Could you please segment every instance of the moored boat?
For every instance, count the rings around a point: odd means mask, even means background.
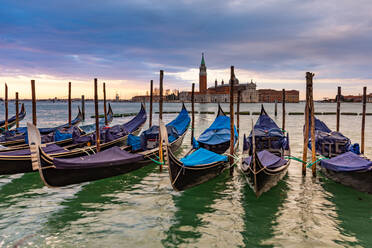
[[[18,115],[18,121],[19,121],[23,120],[26,115],[26,111],[23,103],[22,102],[21,109],[21,110]],[[8,119],[8,130],[15,125],[16,125],[17,118],[16,115],[15,115]],[[0,121],[0,134],[4,132],[5,132],[5,119],[4,121]]]
[[[320,160],[320,169],[325,176],[341,184],[352,187],[357,190],[371,194],[372,194],[372,162],[359,152],[359,145],[355,144],[352,145],[350,139],[339,132],[332,131],[326,124],[315,117],[315,148],[318,155],[321,155],[328,159]],[[309,136],[309,146],[311,149],[311,142]]]
[[[170,146],[166,144],[165,161],[168,166],[170,180],[173,188],[177,191],[181,191],[203,183],[215,177],[224,171],[228,166],[228,156],[222,154],[229,150],[230,146],[230,117],[225,115],[220,106],[219,107],[219,111],[214,121],[209,128],[204,131],[199,137],[198,141],[194,140],[193,148],[180,160],[175,156]],[[235,126],[234,130],[235,144],[238,140],[238,136]],[[167,132],[166,131],[161,131],[162,134]]]
[[[116,146],[89,156],[84,156],[73,158],[64,159],[51,157],[41,149],[40,136],[35,128],[29,123],[29,135],[31,143],[31,150],[33,161],[33,167],[38,169],[41,178],[46,186],[56,187],[96,180],[123,174],[135,170],[152,163],[158,152],[157,145],[153,148],[149,148],[145,146],[141,148],[136,147],[135,151],[132,150],[133,146],[129,145],[120,147]],[[177,132],[169,136],[171,149],[175,152],[181,145],[188,128],[190,122],[190,118],[187,111],[183,105],[182,110],[176,118],[168,124],[168,128]],[[151,132],[151,140],[155,135],[154,128],[150,128]],[[147,138],[145,131],[141,138]]]
[[[55,143],[43,144],[42,148],[43,152],[52,158],[71,158],[96,153],[95,134],[93,133],[88,134],[70,138],[73,144],[68,146],[63,147]],[[146,120],[146,111],[142,105],[141,109],[137,115],[129,121],[121,125],[116,125],[110,128],[105,127],[100,129],[101,135],[101,141],[100,145],[101,151],[124,143],[129,133],[138,133]],[[31,158],[31,153],[29,148],[21,149],[9,151],[5,150],[0,150],[0,175],[7,174],[13,174],[30,172],[34,171],[32,167]],[[112,117],[107,118],[112,120]]]
[[[243,149],[243,153],[249,153],[248,157],[243,158],[242,163],[240,168],[247,177],[250,185],[257,197],[274,187],[285,175],[290,164],[290,160],[286,160],[284,156],[290,156],[289,139],[284,133],[277,125],[267,114],[262,105],[260,115],[248,138],[248,140],[244,134]]]

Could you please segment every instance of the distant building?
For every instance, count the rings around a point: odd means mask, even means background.
[[[195,92],[195,101],[200,103],[217,102],[229,102],[230,97],[229,94],[230,87],[229,83],[225,84],[223,79],[219,85],[216,79],[215,82],[214,87],[207,88],[207,68],[205,62],[204,53],[202,56],[201,63],[199,69],[199,92]],[[257,90],[257,85],[251,81],[250,83],[240,84],[238,79],[236,77],[234,84],[234,91],[236,92],[241,91],[241,102],[247,103],[268,102],[282,101],[282,91],[270,90]],[[299,91],[291,90],[286,92],[286,102],[299,102]],[[182,101],[191,101],[191,92],[187,91],[179,92],[179,99]],[[237,102],[237,94],[234,94],[234,101]]]
[[[282,92],[281,90],[265,89],[259,89],[258,92],[259,98],[259,102],[267,102],[271,103],[276,101],[278,102],[282,102]],[[299,101],[299,91],[295,90],[286,90],[286,102],[291,103],[298,103]]]

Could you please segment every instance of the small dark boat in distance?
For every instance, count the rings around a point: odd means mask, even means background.
[[[121,147],[115,146],[90,156],[85,156],[68,159],[53,158],[47,154],[41,149],[40,136],[37,130],[32,124],[28,124],[29,130],[29,135],[33,167],[38,169],[41,178],[45,185],[52,187],[57,187],[97,180],[126,173],[136,170],[152,163],[159,151],[158,147],[132,152],[132,146],[123,146]],[[188,128],[190,122],[190,118],[187,111],[184,106],[175,120],[168,124],[173,129],[183,131],[176,137],[173,136],[168,138],[172,141],[170,145],[173,151],[177,150],[181,145]]]
[[[181,160],[177,159],[169,145],[167,145],[167,140],[163,137],[162,139],[166,142],[165,149],[166,149],[165,156],[166,165],[168,165],[169,175],[173,189],[177,191],[181,191],[203,183],[215,177],[223,172],[228,166],[228,156],[222,154],[230,150],[230,117],[226,116],[219,105],[218,113],[214,121],[210,127],[203,132],[197,142],[195,139],[193,147]],[[238,139],[238,134],[234,125],[234,129],[235,145]],[[162,135],[166,134],[167,130],[163,127]]]
[[[363,155],[359,153],[359,145],[356,144],[352,145],[350,139],[339,132],[332,131],[325,123],[314,117],[315,121],[315,147],[317,154],[321,155],[327,158],[320,161],[320,169],[323,174],[332,180],[360,191],[372,194],[372,161],[371,161]],[[309,135],[309,147],[311,150],[311,140]]]
[[[289,139],[284,133],[268,115],[262,105],[260,115],[248,138],[248,140],[244,134],[243,149],[243,153],[248,153],[250,156],[243,158],[241,169],[247,176],[250,187],[252,188],[257,197],[274,187],[286,174],[291,160],[285,160],[284,156],[290,156]]]
[[[18,115],[18,120],[19,122],[23,120],[26,115],[26,111],[23,103],[22,102],[21,109],[21,110]],[[8,130],[15,125],[16,125],[16,115],[15,115],[8,119]],[[0,121],[0,134],[4,132],[5,132],[5,119],[4,121]]]

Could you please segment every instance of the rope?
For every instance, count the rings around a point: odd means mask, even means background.
[[[321,157],[315,161],[311,163],[308,163],[307,168],[313,167],[312,166],[312,165],[320,161],[326,159],[330,159],[325,157]]]
[[[295,157],[287,156],[283,157],[287,159],[292,159],[302,163],[308,164],[308,162],[307,161],[303,161],[302,159]]]
[[[154,159],[149,156],[144,156],[149,159],[150,159],[150,160],[158,165],[163,165],[166,163],[158,161]],[[157,157],[156,154],[155,156]]]

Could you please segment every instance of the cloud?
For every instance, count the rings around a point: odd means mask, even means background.
[[[257,1],[224,1],[220,0],[198,1],[190,0],[176,1],[166,0],[161,2],[145,0],[129,1],[108,0],[104,2],[93,0],[83,3],[70,0],[53,2],[44,0],[30,1],[3,1],[0,13],[0,77],[10,79],[17,76],[32,77],[43,74],[52,76],[62,82],[67,78],[89,83],[95,77],[116,81],[135,82],[145,89],[150,79],[158,80],[159,69],[165,70],[165,84],[171,88],[187,88],[190,82],[198,79],[197,69],[199,65],[201,52],[205,52],[210,84],[214,82],[215,77],[227,78],[229,74],[227,70],[233,64],[243,74],[239,77],[249,80],[253,78],[267,87],[281,87],[279,82],[288,82],[288,87],[300,89],[304,84],[304,75],[307,70],[315,72],[319,81],[330,82],[328,87],[322,84],[316,96],[321,97],[338,83],[346,86],[350,82],[365,82],[369,84],[372,77],[370,68],[372,53],[372,2],[361,0],[356,2],[331,0],[327,1],[314,0],[300,1],[296,0],[273,1],[269,0]],[[117,90],[136,91],[119,85]]]

